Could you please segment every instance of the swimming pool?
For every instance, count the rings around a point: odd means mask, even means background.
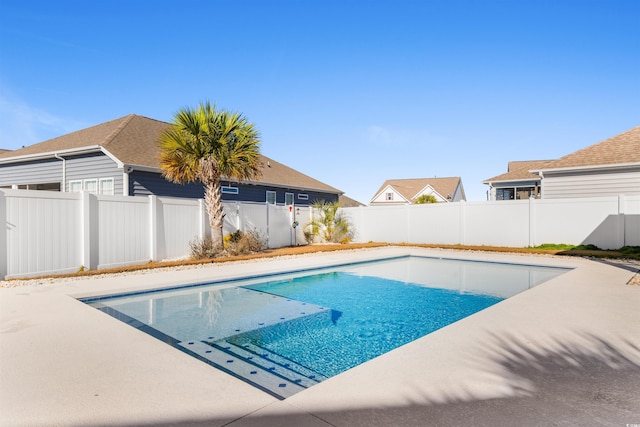
[[[567,271],[562,268],[406,256],[386,260],[345,265],[317,270],[291,272],[265,277],[197,285],[134,295],[122,295],[82,300],[87,303],[208,363],[281,398],[286,397],[479,311]]]

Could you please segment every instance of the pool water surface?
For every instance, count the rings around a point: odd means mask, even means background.
[[[473,314],[567,271],[561,268],[442,259],[411,256],[335,267],[327,269],[280,274],[260,279],[209,284],[141,294],[91,299],[85,302],[198,358],[278,397],[284,398]]]

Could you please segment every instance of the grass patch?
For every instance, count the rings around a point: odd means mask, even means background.
[[[557,244],[544,244],[531,249],[555,251],[557,255],[579,256],[601,258],[630,259],[636,259],[640,260],[640,246],[626,246],[619,249],[608,250],[600,248],[594,245],[579,245]]]

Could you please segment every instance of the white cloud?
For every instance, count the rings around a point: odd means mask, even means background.
[[[20,99],[10,95],[3,89],[0,93],[0,148],[9,149],[17,149],[23,146],[31,145],[78,129],[83,126],[77,122],[56,116],[46,111],[33,107]]]

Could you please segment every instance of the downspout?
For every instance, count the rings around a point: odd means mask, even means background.
[[[129,175],[133,170],[133,168],[129,165],[124,164],[126,165],[123,165],[123,196],[128,196],[130,195],[129,188]]]
[[[61,192],[66,192],[66,159],[62,157],[57,153],[55,153],[54,156],[57,159],[62,161],[62,185]]]

